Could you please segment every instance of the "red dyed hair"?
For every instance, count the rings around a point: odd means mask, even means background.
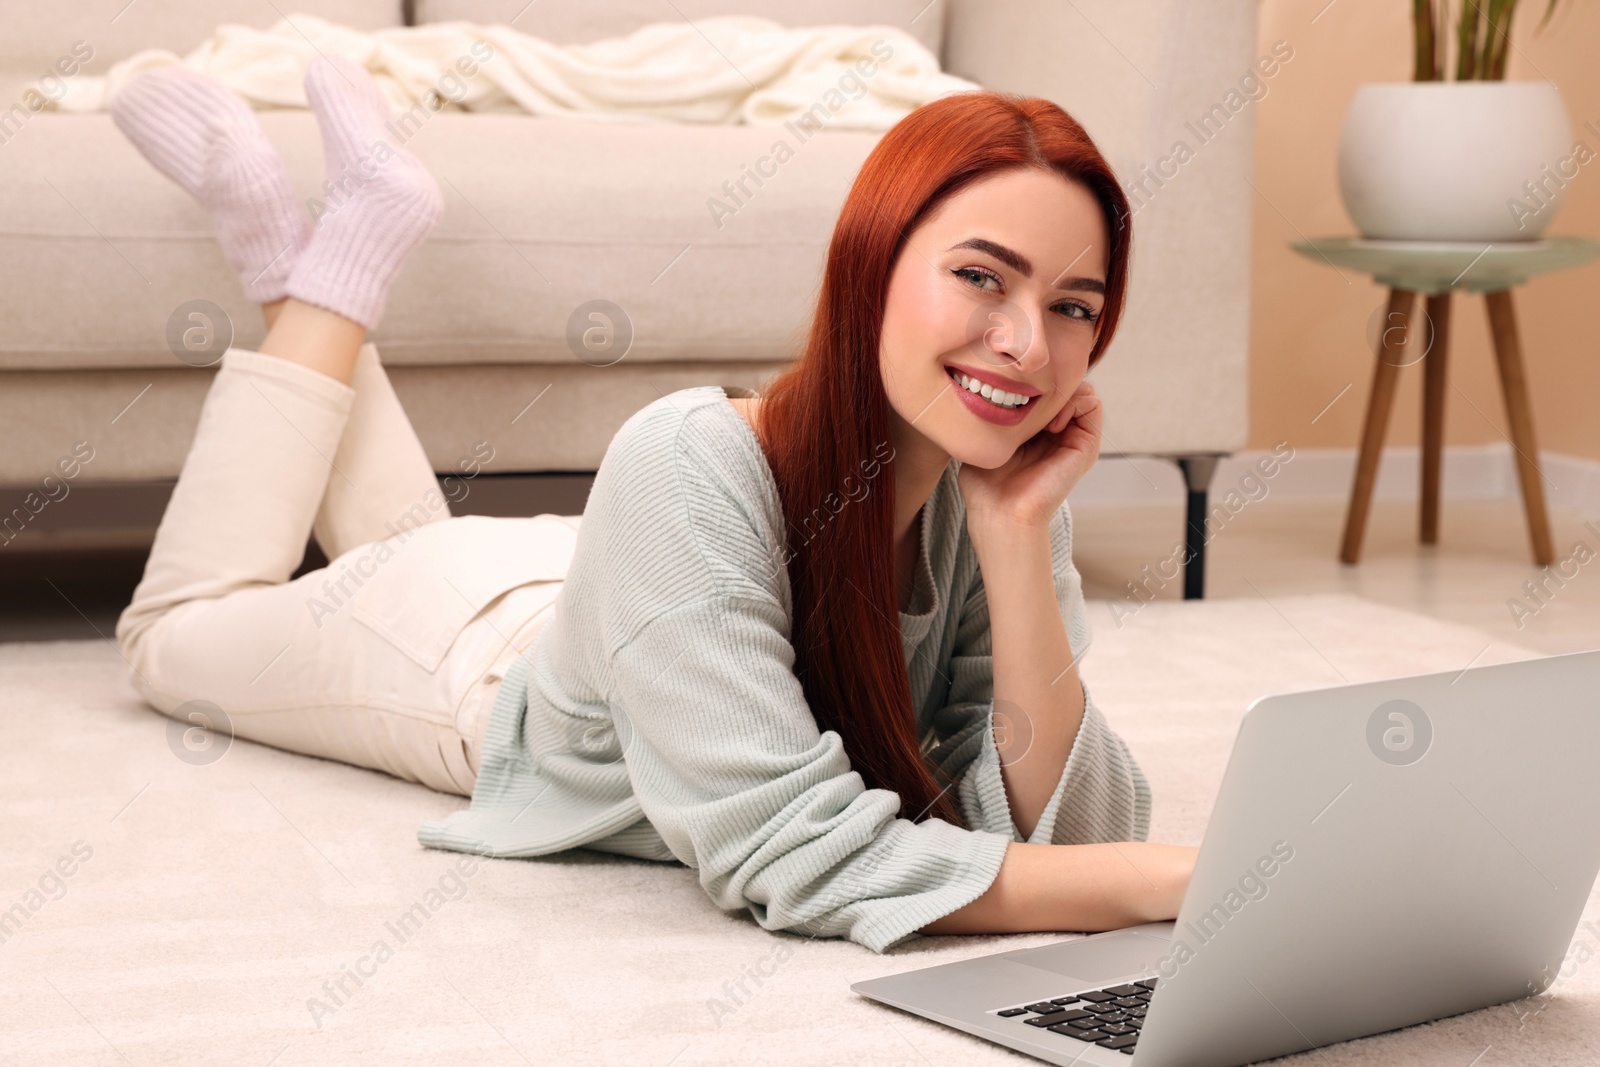
[[[965,826],[957,803],[920,749],[898,621],[893,538],[893,461],[883,467],[865,497],[833,512],[824,502],[838,499],[846,479],[870,468],[890,438],[889,406],[879,371],[880,338],[889,278],[908,235],[940,202],[974,181],[1019,166],[1050,169],[1087,188],[1101,205],[1110,239],[1105,296],[1090,360],[1092,366],[1112,337],[1124,301],[1131,234],[1129,205],[1114,175],[1084,129],[1060,107],[1044,99],[980,91],[948,95],[914,110],[883,136],[863,164],[842,207],[829,247],[820,295],[803,354],[762,395],[758,433],[778,488],[788,529],[788,568],[793,602],[795,671],[820,729],[838,731],[853,766],[868,787],[897,791],[903,816],[917,820],[925,814]],[[828,525],[813,533],[819,515]]]

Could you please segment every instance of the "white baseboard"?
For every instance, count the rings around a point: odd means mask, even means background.
[[[1270,494],[1284,500],[1348,500],[1354,477],[1356,449],[1298,449],[1269,477],[1263,478],[1255,463],[1273,453],[1249,450],[1219,460],[1210,488],[1213,502],[1234,488],[1246,497],[1259,497],[1262,491],[1251,476],[1265,483]],[[1102,457],[1071,493],[1072,505],[1182,504],[1184,484],[1175,462],[1155,457]],[[1521,499],[1511,445],[1447,446],[1442,459],[1442,496],[1447,499]],[[1546,451],[1540,457],[1546,501],[1551,510],[1590,516],[1600,515],[1600,461]],[[1396,447],[1384,449],[1374,493],[1378,500],[1417,500],[1420,487],[1420,448]]]

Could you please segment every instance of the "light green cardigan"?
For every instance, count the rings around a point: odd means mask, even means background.
[[[921,547],[911,611],[899,615],[912,698],[927,758],[961,780],[956,791],[970,831],[936,818],[897,818],[898,794],[864,787],[835,731],[819,732],[795,673],[784,521],[774,480],[756,436],[719,386],[682,388],[629,417],[607,449],[590,494],[569,571],[551,619],[507,673],[494,706],[470,808],[420,828],[423,845],[500,856],[537,856],[577,847],[687,864],[717,907],[749,910],[761,927],[817,937],[846,937],[878,953],[918,935],[917,929],[979,897],[997,876],[1008,842],[1023,840],[1012,821],[992,729],[992,661],[987,604],[952,460],[921,513]],[[1143,839],[1148,833],[1150,790],[1137,764],[1091,699],[1060,781],[1028,842],[1072,843]],[[1079,575],[1070,557],[1070,515],[1065,504],[1050,523],[1056,594],[1073,650],[1081,661],[1091,639]],[[888,486],[861,480],[870,493]]]

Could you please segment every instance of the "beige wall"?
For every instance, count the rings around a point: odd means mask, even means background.
[[[1345,109],[1360,83],[1409,79],[1410,2],[1395,0],[1261,0],[1260,53],[1282,38],[1295,48],[1295,57],[1271,84],[1257,114],[1253,246],[1251,389],[1251,448],[1267,448],[1281,439],[1303,448],[1354,447],[1360,434],[1374,358],[1366,345],[1369,320],[1386,299],[1386,290],[1348,269],[1349,285],[1325,263],[1304,258],[1287,247],[1296,238],[1357,233],[1338,196],[1335,152]],[[1600,460],[1600,262],[1538,277],[1515,291],[1540,449]],[[1510,80],[1550,79],[1561,89],[1577,136],[1600,152],[1600,141],[1582,125],[1600,117],[1600,7],[1585,0],[1563,0],[1548,26],[1533,34],[1546,0],[1520,0],[1508,70]],[[1506,424],[1481,295],[1457,293],[1452,301],[1452,339],[1446,426],[1446,445],[1501,443]],[[1600,164],[1600,159],[1581,168],[1545,235],[1600,236]],[[1387,443],[1414,446],[1419,443],[1421,366],[1404,368]],[[1312,425],[1319,412],[1351,382],[1354,386]]]

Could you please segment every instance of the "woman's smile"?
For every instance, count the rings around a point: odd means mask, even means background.
[[[1009,407],[1024,405],[1040,394],[1039,390],[1028,385],[999,375],[993,372],[953,363],[945,366],[946,372],[963,387],[980,394],[1001,406]]]
[[[974,378],[947,366],[945,370],[955,387],[960,399],[970,411],[987,421],[1002,426],[1014,426],[1026,419],[1037,396],[1022,398],[1018,394],[995,390],[992,386],[980,383]],[[1021,399],[1022,403],[1012,403],[998,398]]]

